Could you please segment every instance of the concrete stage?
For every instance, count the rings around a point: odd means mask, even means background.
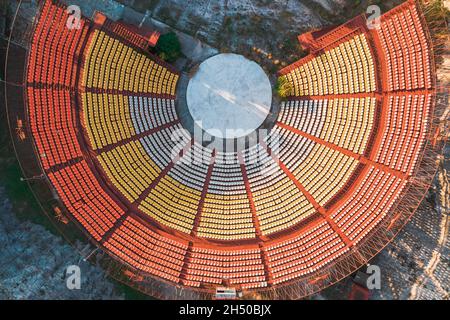
[[[262,68],[257,64],[240,55],[232,54],[219,54],[204,61],[199,67],[198,71],[189,82],[186,97],[189,110],[195,123],[210,135],[221,139],[236,139],[249,135],[263,124],[270,112],[272,101],[272,90],[270,81]]]

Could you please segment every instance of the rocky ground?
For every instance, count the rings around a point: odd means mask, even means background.
[[[0,253],[0,299],[123,299],[124,295],[106,276],[103,270],[84,262],[73,248],[65,243],[61,236],[55,236],[43,227],[33,223],[19,221],[13,212],[11,204],[5,195],[4,187],[0,187],[0,242],[2,246]],[[81,270],[81,290],[69,290],[66,285],[66,269],[72,265],[78,265]]]
[[[303,54],[296,40],[298,35],[306,31],[340,23],[364,11],[369,3],[379,2],[383,9],[387,10],[400,1],[364,1],[342,0],[192,0],[118,0],[123,3],[129,5],[142,12],[149,10],[150,16],[205,42],[223,52],[232,52],[241,54],[248,57],[262,65],[268,73],[275,73],[280,67],[295,61]]]

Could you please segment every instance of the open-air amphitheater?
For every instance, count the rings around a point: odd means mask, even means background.
[[[92,16],[83,16],[69,28],[70,11],[62,1],[39,1],[34,16],[18,15],[28,27],[15,37],[8,50],[6,76],[7,110],[16,152],[26,178],[46,213],[57,220],[58,226],[69,240],[76,229],[96,248],[88,258],[100,263],[111,276],[157,298],[212,299],[218,288],[235,288],[250,298],[297,299],[312,295],[348,277],[367,265],[402,231],[426,196],[435,176],[444,147],[442,119],[447,103],[443,98],[445,90],[437,78],[437,54],[426,16],[426,3],[410,0],[382,15],[375,27],[366,14],[360,15],[342,25],[300,35],[299,42],[310,53],[293,64],[281,68],[276,75],[288,90],[285,98],[274,97],[271,80],[258,65],[239,55],[224,53],[205,60],[188,75],[148,51],[149,41],[134,29],[111,19],[97,10]],[[448,267],[440,266],[444,284],[448,279]]]

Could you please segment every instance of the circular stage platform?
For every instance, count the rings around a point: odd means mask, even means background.
[[[233,139],[246,136],[255,131],[264,121],[270,112],[272,99],[272,91],[270,81],[262,68],[256,63],[236,54],[220,54],[203,62],[200,66],[198,71],[189,83],[187,93],[187,102],[189,110],[196,124],[212,136],[225,139]]]

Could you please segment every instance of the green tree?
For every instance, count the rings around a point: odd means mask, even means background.
[[[281,98],[285,98],[292,95],[293,93],[293,88],[292,83],[284,76],[282,76],[278,78],[276,86],[276,90]]]
[[[159,57],[165,61],[172,63],[174,62],[183,55],[181,49],[181,45],[179,40],[175,32],[170,32],[165,34],[160,37],[155,49]]]

